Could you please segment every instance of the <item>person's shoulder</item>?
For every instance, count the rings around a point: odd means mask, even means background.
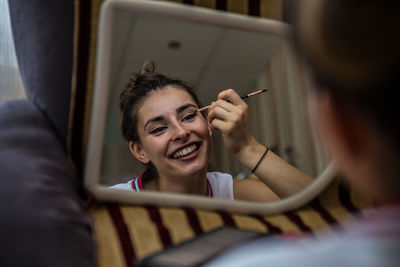
[[[290,243],[279,237],[270,237],[260,238],[237,247],[230,250],[213,259],[207,266],[211,267],[234,266],[297,266],[301,267],[312,266],[325,266],[329,267],[346,266],[398,266],[400,258],[399,254],[400,244],[386,240],[369,239],[361,238],[353,238],[339,235],[323,234],[320,233],[318,240],[302,238]]]

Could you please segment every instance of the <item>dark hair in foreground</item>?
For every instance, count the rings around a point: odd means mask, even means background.
[[[295,24],[296,31],[294,37],[295,48],[300,56],[307,62],[311,69],[318,90],[328,90],[337,102],[350,107],[376,125],[377,129],[396,147],[400,149],[400,106],[399,102],[400,76],[400,2],[392,0],[385,1],[377,0],[329,0],[309,1],[301,1],[298,7],[299,12]],[[309,4],[302,7],[305,2]],[[314,21],[309,20],[310,16]]]
[[[142,102],[148,97],[151,92],[164,89],[167,86],[173,86],[186,91],[193,99],[199,107],[201,106],[199,101],[192,88],[188,83],[178,79],[170,78],[162,74],[155,72],[155,66],[153,62],[145,62],[142,67],[140,73],[136,73],[131,75],[125,89],[121,90],[120,97],[121,123],[121,131],[125,140],[135,142],[140,141],[137,130],[137,124],[138,118],[137,116],[138,110]]]

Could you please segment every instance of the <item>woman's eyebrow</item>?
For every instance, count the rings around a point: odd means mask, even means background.
[[[145,131],[148,125],[149,124],[153,122],[156,122],[161,121],[165,119],[164,116],[160,115],[161,116],[157,116],[148,120],[145,124],[144,127],[144,129]]]
[[[184,104],[186,105],[181,106],[176,109],[176,113],[180,113],[186,109],[190,107],[192,107],[196,108],[198,107],[193,104]]]

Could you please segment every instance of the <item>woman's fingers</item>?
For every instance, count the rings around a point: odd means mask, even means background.
[[[231,103],[226,101],[227,100],[218,100],[214,102],[213,101],[209,109],[209,113],[216,112],[222,113],[224,111],[228,112],[223,114],[219,114],[217,115],[222,115],[227,114],[231,112],[234,112],[237,107]]]
[[[240,122],[244,119],[247,119],[246,113],[248,109],[247,105],[234,90],[230,89],[221,92],[218,96],[218,100],[211,103],[208,114],[208,120],[211,125],[213,120],[218,119],[226,122],[230,122],[232,125],[232,127],[239,126],[238,124],[242,124],[244,122]]]
[[[210,109],[208,116],[208,120],[210,124],[213,128],[217,129],[224,133],[228,133],[238,127],[241,127],[243,123],[242,120],[247,119],[247,117],[244,113],[246,112],[246,107],[240,107],[234,106],[228,102],[228,105],[222,103],[223,107],[219,106],[217,101]]]
[[[216,129],[220,131],[223,134],[229,133],[231,129],[232,128],[231,123],[221,120],[217,119],[214,119],[210,124],[212,128],[212,129]]]
[[[244,102],[238,94],[232,89],[228,89],[219,93],[217,98],[220,100],[227,100],[235,106],[244,104]]]
[[[240,152],[242,148],[248,145],[254,139],[251,133],[248,112],[248,106],[234,90],[229,89],[219,93],[217,101],[211,103],[208,114],[208,121],[211,127],[211,128],[219,130],[222,134],[224,142],[229,151],[235,155]]]
[[[222,108],[219,106],[215,106],[211,108],[210,107],[208,114],[208,120],[211,124],[211,121],[217,118],[221,120],[224,120],[228,119],[230,111],[226,110],[227,109]]]

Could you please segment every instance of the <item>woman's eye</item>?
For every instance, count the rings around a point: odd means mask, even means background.
[[[189,114],[184,117],[183,117],[182,121],[189,121],[193,119],[196,115],[196,112]]]
[[[168,127],[165,126],[161,126],[163,127],[158,127],[150,131],[150,134],[158,134],[162,132]]]

